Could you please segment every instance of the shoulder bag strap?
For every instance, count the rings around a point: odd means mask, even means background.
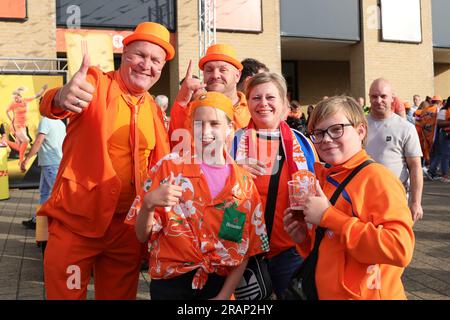
[[[366,160],[354,169],[344,180],[335,191],[332,196],[330,200],[331,205],[335,204],[342,191],[343,191],[345,187],[352,179],[358,172],[368,165],[374,162],[373,160]],[[317,227],[316,230],[316,235],[313,250],[311,251],[318,251],[318,250],[320,243],[324,236],[326,229],[322,227]]]
[[[283,147],[281,139],[280,138],[279,149],[275,162],[277,160],[278,156],[282,157],[278,161],[278,167],[274,163],[273,170],[279,169],[275,172],[272,172],[269,184],[268,192],[265,209],[265,220],[267,231],[267,235],[269,240],[270,240],[275,212],[276,201],[278,193],[279,184],[281,173],[285,158]]]

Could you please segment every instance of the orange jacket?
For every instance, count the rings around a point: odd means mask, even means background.
[[[319,256],[316,271],[316,283],[319,299],[406,299],[401,279],[404,268],[411,262],[414,246],[413,223],[406,199],[405,191],[400,181],[386,167],[375,163],[366,167],[347,185],[334,206],[329,207],[324,213],[320,226],[328,229],[319,248]],[[354,168],[370,157],[362,150],[347,162],[338,166],[327,168],[317,163],[315,166],[316,174],[325,193],[329,199],[337,187]],[[309,245],[311,250],[314,241],[308,238],[304,245]]]
[[[96,68],[90,67],[88,73],[87,79],[95,88],[93,99],[88,107],[81,114],[74,114],[52,106],[52,102],[58,88],[50,90],[45,94],[40,106],[40,113],[48,118],[59,119],[71,116],[63,146],[63,156],[60,167],[50,198],[41,208],[38,215],[45,215],[60,221],[71,231],[80,235],[93,238],[102,237],[107,229],[114,214],[121,189],[121,182],[114,169],[108,150],[108,142],[116,116],[116,108],[108,108],[109,104],[117,103],[117,99],[123,93],[127,93],[120,85],[118,81],[118,71],[105,73]],[[158,135],[155,147],[150,154],[149,161],[150,165],[169,152],[169,143],[162,117],[161,111],[156,105],[150,95],[146,94],[154,115],[155,134]]]

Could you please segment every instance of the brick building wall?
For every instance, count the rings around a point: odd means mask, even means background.
[[[28,20],[23,22],[7,21],[0,21],[0,34],[1,38],[0,45],[0,57],[15,57],[38,58],[56,58],[56,22],[55,9],[56,5],[55,0],[27,0],[27,10]]]
[[[433,50],[432,39],[431,6],[431,0],[421,0],[422,28],[422,42],[418,44],[387,42],[380,41],[380,34],[381,30],[374,28],[370,21],[373,17],[369,6],[376,6],[378,0],[362,0],[362,41],[353,48],[351,64],[352,85],[352,91],[355,96],[364,94],[368,98],[368,93],[371,82],[377,78],[382,77],[387,79],[391,82],[394,91],[401,99],[411,101],[414,94],[418,94],[423,96],[434,94]],[[361,83],[362,77],[360,73],[363,70],[364,80],[364,84]]]
[[[281,72],[281,54],[279,12],[279,0],[262,0],[262,10],[263,32],[259,33],[227,32],[217,32],[216,37],[217,43],[227,43],[233,45],[237,51],[238,59],[242,59],[251,57],[259,60],[266,64],[272,71]],[[173,84],[184,78],[190,58],[192,59],[194,74],[199,75],[198,63],[199,59],[198,36],[198,0],[177,0],[177,55],[171,65],[171,80]],[[171,85],[171,102],[175,99],[179,86]]]
[[[444,99],[450,96],[450,64],[448,63],[435,63],[434,68],[435,82],[434,80],[435,88],[435,94],[439,95]]]

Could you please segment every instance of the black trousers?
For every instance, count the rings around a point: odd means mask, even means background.
[[[166,279],[152,279],[150,283],[150,292],[151,300],[204,300],[214,298],[221,290],[225,281],[226,277],[215,274],[208,274],[208,279],[205,285],[202,289],[192,289],[192,280],[197,270],[194,270],[174,278]]]

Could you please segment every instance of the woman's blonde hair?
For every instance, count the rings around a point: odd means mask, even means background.
[[[343,112],[346,117],[352,125],[356,128],[361,123],[366,129],[366,136],[363,138],[362,145],[364,147],[366,143],[368,128],[368,123],[363,111],[362,107],[358,104],[354,98],[347,96],[334,96],[321,101],[319,104],[318,103],[310,115],[310,119],[308,123],[308,132],[312,133],[317,123],[339,112]]]
[[[285,109],[288,107],[287,92],[287,87],[286,82],[283,76],[277,73],[271,72],[263,72],[257,74],[253,76],[246,82],[245,91],[246,98],[249,99],[250,93],[256,86],[267,83],[273,83],[276,87],[278,91],[280,96],[283,100]]]
[[[284,80],[283,76],[277,73],[273,72],[261,72],[256,74],[248,80],[245,86],[245,95],[248,99],[252,90],[257,86],[264,83],[273,83],[277,88],[280,95],[282,99],[287,99],[287,89],[286,80]]]

